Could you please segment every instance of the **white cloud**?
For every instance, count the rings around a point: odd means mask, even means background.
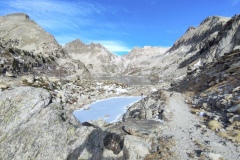
[[[29,14],[32,19],[33,19],[43,27],[49,29],[55,29],[62,28],[68,29],[73,28],[77,29],[83,26],[86,26],[94,24],[95,17],[92,15],[101,14],[106,10],[103,6],[94,3],[94,4],[82,1],[73,2],[69,1],[49,0],[43,0],[39,1],[27,0],[21,1],[23,0],[12,0],[14,1],[10,1],[0,2],[1,3],[8,8],[8,12],[12,13],[17,12],[23,12]]]
[[[45,14],[50,13],[57,13],[67,15],[72,15],[70,16],[77,15],[88,15],[94,13],[101,13],[104,9],[104,7],[100,6],[100,5],[88,3],[83,1],[73,2],[75,3],[65,1],[53,0],[43,0],[39,1],[25,0],[24,1],[20,0],[16,0],[12,1],[7,1],[6,4],[13,8],[29,11],[37,13],[41,13]]]

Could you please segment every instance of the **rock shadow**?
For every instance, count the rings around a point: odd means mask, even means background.
[[[118,155],[122,150],[124,153],[122,158],[122,156],[117,158],[118,159],[129,159],[127,158],[129,154],[127,150],[124,146],[124,140],[123,136],[113,133],[101,130],[102,129],[96,129],[92,131],[84,142],[83,144],[76,148],[68,155],[67,160],[78,160],[84,149],[88,149],[87,150],[92,156],[88,159],[92,160],[113,159],[117,159],[114,157],[104,157],[103,155],[104,149],[106,149],[110,150],[116,155]]]

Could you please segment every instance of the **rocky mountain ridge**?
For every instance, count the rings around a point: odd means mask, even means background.
[[[78,39],[68,43],[63,47],[65,52],[67,52],[71,59],[78,60],[82,61],[85,65],[91,74],[95,76],[109,76],[118,75],[121,73],[121,69],[123,64],[123,62],[122,58],[112,53],[105,48],[105,47],[98,43],[97,44],[93,43],[89,44],[85,44]]]
[[[118,74],[124,75],[128,75],[156,77],[160,80],[166,79],[171,80],[182,78],[187,74],[188,70],[193,70],[198,67],[210,62],[214,61],[214,59],[223,55],[223,54],[235,49],[239,49],[239,15],[235,15],[234,17],[230,18],[217,16],[213,16],[209,17],[202,21],[198,27],[190,27],[182,37],[176,41],[172,47],[170,48],[153,47],[135,48],[130,52],[122,57],[121,63],[117,63],[121,66],[119,70]],[[75,50],[75,52],[82,52],[80,51]],[[178,72],[174,71],[178,70]]]
[[[129,53],[123,56],[124,60],[124,67],[123,74],[126,75],[134,75],[139,76],[148,75],[151,73],[151,69],[147,67],[147,66],[151,65],[151,61],[155,59],[155,58],[164,54],[169,48],[167,47],[159,47],[145,46],[142,48],[136,47],[132,49]]]
[[[176,41],[172,47],[163,55],[156,58],[152,62],[150,68],[155,67],[155,71],[159,74],[161,78],[176,79],[183,78],[186,74],[188,70],[193,70],[201,66],[214,60],[214,58],[221,56],[226,52],[230,51],[234,48],[237,49],[239,44],[238,44],[234,43],[240,39],[239,38],[239,19],[240,15],[237,15],[231,18],[221,17],[214,16],[206,18],[199,26],[195,28],[191,27],[187,31],[180,39]],[[238,39],[233,43],[232,37],[236,37],[234,39]],[[225,36],[223,36],[223,32],[226,32]],[[227,38],[226,35],[232,35]],[[225,48],[223,50],[219,48]]]
[[[51,35],[45,31],[33,21],[29,19],[29,16],[25,14],[11,14],[6,16],[0,17],[0,22],[2,22],[0,26],[1,43],[7,46],[28,51],[35,54],[41,54],[45,57],[49,58],[51,56],[55,59],[58,66],[51,68],[59,73],[61,69],[65,75],[79,75],[83,77],[106,76],[132,75],[137,76],[148,76],[155,81],[160,81],[165,79],[172,80],[180,79],[186,75],[189,70],[193,70],[206,63],[212,62],[216,57],[220,57],[225,53],[239,48],[239,19],[239,15],[230,18],[215,16],[209,17],[202,21],[198,27],[190,27],[182,37],[176,41],[171,48],[153,47],[135,48],[128,54],[122,57],[113,54],[100,44],[90,43],[92,44],[85,44],[78,39],[68,43],[65,46],[61,47]],[[18,37],[14,36],[18,33]]]
[[[149,61],[150,58],[154,58],[154,56],[158,56],[168,50],[169,48],[156,47],[146,46],[143,48],[136,47],[130,52],[128,54],[121,57],[114,54],[109,51],[104,47],[100,44],[90,43],[92,44],[85,44],[78,39],[68,43],[64,47],[64,51],[68,53],[72,58],[80,60],[84,63],[91,74],[95,76],[101,76],[108,75],[106,76],[127,75],[134,75],[141,76],[146,75],[141,73],[150,62]]]

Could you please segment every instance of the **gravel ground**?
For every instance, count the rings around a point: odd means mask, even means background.
[[[210,130],[204,125],[201,122],[198,116],[191,113],[188,106],[185,102],[185,97],[181,94],[176,92],[170,93],[168,91],[167,109],[171,115],[170,121],[166,123],[166,128],[164,131],[164,135],[171,135],[175,143],[175,147],[172,148],[172,151],[177,155],[177,159],[187,160],[188,159],[215,159],[236,160],[240,160],[240,146],[238,146],[229,141],[217,136],[215,132]]]

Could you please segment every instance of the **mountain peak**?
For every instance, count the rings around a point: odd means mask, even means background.
[[[190,26],[185,33],[187,33],[187,32],[197,29],[193,26]]]
[[[104,48],[104,46],[102,44],[98,43],[91,42],[90,45],[91,46],[95,47],[96,46],[97,47]]]
[[[29,15],[24,13],[14,13],[6,15],[6,17],[14,17],[26,19],[30,19]]]
[[[205,25],[210,25],[214,23],[216,23],[220,21],[226,21],[230,20],[230,17],[215,16],[210,16],[208,17],[201,22],[200,25],[200,26]]]
[[[0,16],[0,33],[1,37],[4,37],[5,41],[10,44],[13,47],[31,52],[38,53],[43,52],[47,54],[54,54],[59,53],[61,49],[59,45],[53,36],[47,32],[40,26],[37,23],[30,19],[30,18],[27,14],[23,13],[12,13],[14,14],[9,14],[5,16]],[[13,43],[14,40],[17,43]]]

